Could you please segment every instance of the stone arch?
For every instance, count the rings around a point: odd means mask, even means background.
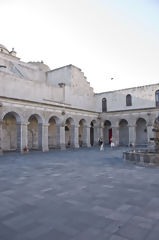
[[[87,129],[87,124],[85,119],[81,119],[79,122],[79,137],[78,135],[79,139],[79,146],[81,147],[86,146],[87,138],[87,134],[86,127]]]
[[[21,144],[21,118],[19,114],[11,111],[12,112],[8,112],[4,114],[3,113],[2,122],[2,140],[3,138],[2,145],[2,150],[7,151],[20,150]]]
[[[41,116],[37,114],[32,114],[28,119],[28,148],[30,149],[37,150],[41,150],[42,148],[42,127],[43,121]]]
[[[106,145],[110,144],[110,140],[112,137],[112,128],[111,124],[112,126],[111,121],[107,120],[105,120],[104,123],[103,133],[104,143]]]
[[[119,123],[119,145],[126,146],[130,145],[129,144],[129,134],[128,121],[124,119],[121,119]]]
[[[58,147],[59,143],[58,138],[59,137],[58,134],[58,128],[60,123],[60,119],[56,116],[51,116],[48,121],[48,145],[49,149],[59,148]]]
[[[75,130],[74,132],[75,128],[75,121],[70,117],[66,119],[65,122],[65,144],[66,148],[73,147],[74,147],[75,141]]]
[[[145,119],[143,118],[138,118],[136,122],[136,145],[143,145],[147,144],[147,124]]]

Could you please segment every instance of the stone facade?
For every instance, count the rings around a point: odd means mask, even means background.
[[[150,143],[150,138],[153,138],[152,126],[156,118],[159,115],[156,100],[156,93],[159,88],[159,84],[152,85],[96,94],[94,92],[81,69],[71,65],[52,70],[42,62],[34,62],[24,63],[17,57],[13,48],[10,53],[5,46],[0,44],[0,152],[5,151],[18,150],[22,152],[27,149],[38,149],[44,151],[56,148],[64,149],[68,147],[72,148],[85,147],[96,145],[100,136],[104,136],[104,143],[109,145],[112,135],[116,145],[127,145],[131,144],[138,145],[146,145]]]

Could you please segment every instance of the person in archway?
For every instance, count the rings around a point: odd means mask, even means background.
[[[99,141],[100,151],[103,151],[104,150],[103,139],[104,138],[100,137],[98,143]]]
[[[115,145],[113,137],[110,139],[111,144],[110,142],[111,149],[114,149]]]

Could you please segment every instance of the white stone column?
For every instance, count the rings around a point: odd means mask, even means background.
[[[43,124],[42,123],[38,123],[38,150],[42,150],[42,142],[43,128]]]
[[[21,142],[20,151],[23,152],[25,147],[28,148],[28,124],[30,123],[26,122],[28,123],[21,123]]]
[[[116,147],[117,146],[119,145],[119,127],[117,126],[112,126],[112,136]]]
[[[82,132],[82,147],[86,147],[87,145],[87,126],[85,125],[83,125]]]
[[[21,123],[16,123],[16,127],[17,137],[17,151],[21,151],[21,146],[22,132],[22,127]]]
[[[75,126],[74,125],[70,125],[70,131],[69,129],[70,133],[70,147],[73,148],[75,147]]]
[[[61,149],[61,150],[65,150],[66,149],[65,142],[65,125],[63,124],[59,125],[57,125],[56,128],[56,137],[57,147]]]
[[[79,148],[79,124],[77,127],[75,124],[74,129],[74,146],[75,148]]]
[[[98,144],[98,140],[100,133],[101,135],[101,130],[99,126],[95,125],[94,128],[94,142],[93,146],[97,146]]]
[[[86,140],[85,145],[87,147],[91,147],[90,142],[90,126],[85,126],[85,138],[84,139]]]
[[[105,140],[104,137],[105,139],[104,130],[104,125],[105,124],[101,123],[98,128],[98,132],[96,140],[97,142],[96,143],[98,146],[98,140],[101,136],[103,139],[103,144],[105,144]]]
[[[131,143],[134,147],[136,144],[136,126],[134,125],[130,125],[128,126],[129,128],[129,146]]]
[[[151,139],[149,138],[154,138],[155,136],[154,137],[154,132],[152,131],[153,127],[152,124],[148,123],[150,124],[147,124],[147,139],[148,145],[151,145]]]
[[[2,138],[2,121],[0,121],[0,156],[3,152],[2,147],[3,136]]]
[[[49,151],[48,144],[48,128],[49,124],[47,123],[48,124],[45,123],[43,124],[42,125],[42,151],[44,152]]]

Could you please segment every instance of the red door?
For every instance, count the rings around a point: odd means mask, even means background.
[[[112,129],[113,128],[109,129],[109,145],[111,143],[110,139],[112,138]]]

